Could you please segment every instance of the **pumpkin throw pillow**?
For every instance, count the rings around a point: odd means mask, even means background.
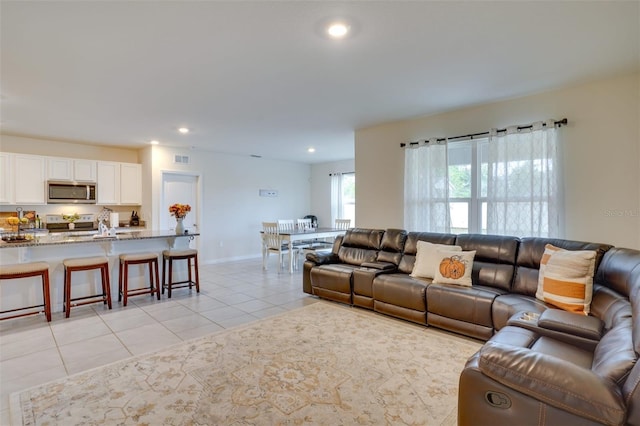
[[[415,262],[410,276],[417,278],[428,278],[433,279],[437,268],[441,259],[438,257],[437,250],[459,251],[463,250],[460,246],[456,246],[432,243],[423,241],[417,241],[417,249]]]
[[[596,252],[588,250],[570,251],[547,244],[541,260],[536,298],[564,310],[585,315],[589,314],[592,297]]]
[[[454,284],[472,287],[472,275],[473,263],[476,251],[445,251],[439,250],[438,255],[439,260],[438,265],[433,282],[444,284]]]

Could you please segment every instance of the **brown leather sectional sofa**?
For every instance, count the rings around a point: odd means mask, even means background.
[[[460,377],[458,415],[459,425],[489,424],[494,425],[564,425],[619,424],[640,425],[640,251],[613,247],[609,245],[565,240],[485,235],[461,235],[354,228],[336,240],[331,253],[307,255],[303,273],[303,291],[320,297],[368,309],[421,324],[433,326],[486,341],[481,350],[469,359]],[[541,258],[547,243],[568,250],[592,250],[596,252],[596,266],[590,316],[562,311],[535,298]],[[419,241],[461,246],[464,251],[476,250],[470,287],[447,284],[434,284],[431,279],[411,278]]]

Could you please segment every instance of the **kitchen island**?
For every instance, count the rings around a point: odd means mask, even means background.
[[[176,235],[174,231],[140,230],[139,231],[118,233],[115,237],[97,237],[93,235],[74,235],[74,233],[52,233],[40,236],[36,235],[31,239],[20,242],[0,242],[0,264],[4,265],[42,261],[49,263],[51,303],[53,312],[61,312],[63,307],[64,269],[62,263],[64,259],[99,256],[107,256],[109,261],[111,293],[113,301],[117,304],[118,296],[118,283],[119,255],[125,253],[157,253],[161,261],[162,250],[195,248],[195,238],[198,233]],[[5,310],[42,303],[41,287],[38,279],[34,278],[32,283],[30,279],[10,280],[3,280],[0,286],[0,310]],[[74,295],[91,294],[97,293],[100,285],[99,275],[92,271],[74,273],[72,284]],[[141,267],[131,267],[129,274],[129,287],[142,287],[148,285],[148,271]],[[186,268],[174,268],[174,275],[186,274]],[[102,305],[92,305],[102,310]]]

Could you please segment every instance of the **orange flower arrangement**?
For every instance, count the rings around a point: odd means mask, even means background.
[[[185,217],[187,213],[191,211],[191,206],[188,204],[181,204],[175,203],[177,204],[174,204],[169,207],[169,211],[171,215],[176,217],[177,218],[183,218]]]

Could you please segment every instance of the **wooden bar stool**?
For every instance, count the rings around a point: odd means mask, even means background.
[[[171,298],[172,292],[172,288],[181,288],[189,286],[190,290],[194,284],[196,288],[196,292],[200,292],[199,285],[199,278],[198,267],[197,250],[191,249],[187,249],[185,250],[163,250],[163,257],[162,291],[163,295],[166,287],[168,290],[168,298]],[[184,281],[173,282],[173,260],[187,260],[188,279]],[[195,282],[192,278],[192,260],[194,261],[195,275]],[[168,273],[169,279],[167,283],[166,279],[166,266],[167,260],[169,267]]]
[[[127,307],[127,300],[129,296],[133,296],[156,293],[159,301],[161,297],[160,292],[158,266],[158,255],[154,253],[137,253],[135,254],[121,254],[119,257],[119,301],[123,300],[123,305]],[[128,281],[129,265],[146,264],[149,268],[149,287],[128,290]],[[155,277],[155,287],[154,284],[154,275]]]
[[[45,309],[32,312],[22,313],[0,318],[1,319],[7,319],[38,314],[44,311],[47,321],[51,321],[51,307],[50,298],[49,275],[49,265],[45,262],[33,262],[30,263],[7,265],[0,266],[0,280],[9,280],[23,278],[40,276],[42,281],[43,304],[3,311],[0,311],[0,314],[8,313],[43,307]]]
[[[112,309],[109,275],[109,267],[107,257],[100,256],[100,257],[79,258],[67,259],[63,260],[64,270],[64,284],[65,282],[64,293],[66,318],[69,318],[71,306],[78,306],[100,302],[107,304],[109,309]],[[98,268],[101,272],[102,294],[87,296],[76,298],[71,298],[71,278],[72,272],[93,270]]]

